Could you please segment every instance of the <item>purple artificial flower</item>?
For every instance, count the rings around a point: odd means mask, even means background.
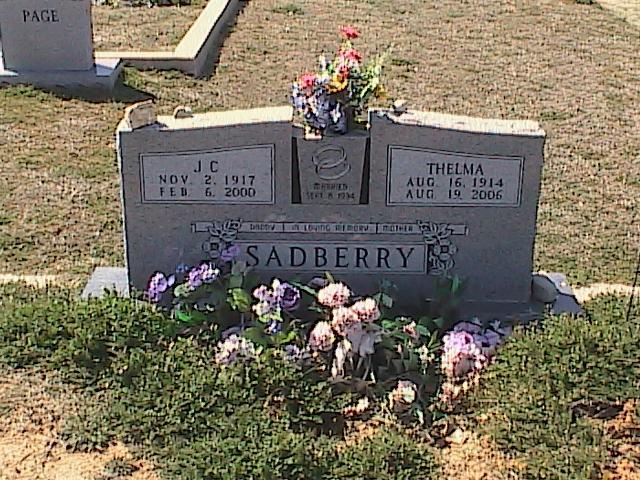
[[[266,333],[269,335],[273,335],[279,333],[282,329],[282,323],[277,321],[278,320],[272,320],[269,324],[266,329]]]
[[[288,283],[274,280],[273,284],[274,294],[281,307],[286,311],[290,311],[294,310],[298,307],[301,296],[299,290],[295,287]]]
[[[220,271],[208,263],[204,263],[200,266],[201,272],[201,276],[202,280],[205,284],[209,284],[214,282],[218,278]]]
[[[230,262],[236,259],[240,255],[241,251],[240,246],[236,245],[231,245],[220,252],[220,260],[224,262]]]
[[[187,282],[190,290],[195,290],[203,284],[209,284],[214,282],[218,278],[219,270],[214,268],[210,263],[202,263],[202,264],[189,270],[187,277]]]
[[[259,302],[252,307],[253,311],[260,317],[270,314],[278,308],[278,303],[276,299],[272,290],[265,285],[261,285],[253,290],[253,295]]]
[[[259,302],[251,308],[260,318],[275,312],[279,315],[280,310],[291,311],[297,308],[300,300],[300,293],[298,289],[286,282],[282,282],[278,279],[274,279],[270,289],[267,285],[262,285],[258,287],[253,291],[253,295]]]
[[[146,297],[153,303],[157,303],[161,300],[162,294],[166,292],[175,282],[175,276],[171,274],[168,278],[162,272],[156,272],[150,279],[148,285],[146,293]]]

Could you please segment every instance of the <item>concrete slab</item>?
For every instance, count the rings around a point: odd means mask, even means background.
[[[46,89],[61,89],[72,93],[76,90],[87,89],[106,91],[113,91],[124,64],[119,58],[104,58],[96,59],[94,68],[84,71],[18,71],[5,69],[2,56],[0,53],[0,85],[8,85],[27,84]]]
[[[230,25],[234,23],[237,15],[243,5],[243,0],[209,0],[208,4],[180,42],[174,51],[109,51],[95,52],[96,59],[115,57],[122,58],[126,64],[141,69],[178,70],[196,77],[203,77],[209,75],[218,56],[220,47],[226,36]]]
[[[115,291],[120,296],[125,297],[129,297],[129,283],[126,268],[122,267],[97,267],[90,278],[81,295],[81,299],[96,298],[100,298],[105,294],[105,290]]]

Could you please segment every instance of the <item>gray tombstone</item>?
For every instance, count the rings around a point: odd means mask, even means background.
[[[246,233],[264,240],[269,226],[289,220],[291,205],[291,108],[284,107],[215,114],[204,114],[182,119],[159,116],[157,124],[132,131],[126,122],[122,122],[117,132],[122,179],[122,194],[124,202],[126,257],[130,283],[136,289],[143,290],[150,275],[156,271],[172,272],[179,264],[197,265],[201,260],[215,259],[222,248],[229,243],[243,240]]]
[[[531,296],[532,261],[545,135],[536,122],[522,121],[486,120],[432,113],[412,112],[396,115],[390,112],[376,112],[371,119],[371,201],[398,221],[415,222],[429,226],[421,231],[426,244],[429,270],[424,280],[415,279],[424,286],[417,289],[423,294],[428,291],[426,285],[441,275],[457,275],[466,281],[465,302],[470,310],[511,311],[526,310]]]
[[[203,260],[216,261],[222,249],[234,243],[241,247],[241,257],[268,281],[273,276],[307,280],[328,270],[363,294],[374,293],[383,277],[397,284],[400,304],[417,313],[424,310],[424,301],[433,298],[437,280],[455,274],[466,281],[464,311],[476,314],[516,314],[530,311],[532,256],[545,134],[534,122],[490,121],[413,112],[397,116],[385,111],[371,112],[369,135],[364,135],[363,147],[328,138],[318,145],[295,145],[300,139],[291,126],[291,108],[285,107],[197,115],[191,118],[158,117],[157,124],[133,130],[123,121],[117,131],[122,180],[127,266],[131,286],[142,291],[155,271],[172,272],[178,264],[194,265]],[[300,201],[305,188],[321,183],[323,192],[341,191],[331,183],[348,185],[358,201],[348,204],[339,197],[313,198],[311,202]],[[357,173],[345,183],[345,175],[326,175],[330,168],[346,170],[347,163]]]
[[[94,59],[91,17],[91,0],[0,0],[0,29],[1,39],[0,72],[0,84],[12,84],[23,83],[50,88],[67,88],[87,87],[96,89],[113,88],[122,66],[119,58],[105,58],[96,63]]]
[[[0,0],[0,13],[4,67],[10,70],[23,71],[90,70],[94,67],[91,19],[91,0]]]

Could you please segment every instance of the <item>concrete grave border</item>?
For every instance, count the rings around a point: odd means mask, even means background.
[[[213,70],[212,66],[218,55],[219,51],[228,29],[232,25],[246,0],[209,0],[207,5],[179,43],[173,52],[161,51],[95,51],[96,60],[111,58],[119,58],[128,65],[141,69],[178,70],[196,77],[208,76]]]

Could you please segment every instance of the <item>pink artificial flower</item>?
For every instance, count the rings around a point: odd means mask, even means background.
[[[320,304],[332,308],[342,307],[349,299],[352,293],[349,288],[349,287],[342,283],[338,282],[339,283],[332,283],[319,290],[317,295],[317,299]]]
[[[403,412],[409,409],[416,399],[418,390],[416,385],[412,382],[407,380],[399,380],[396,388],[389,393],[389,399],[393,409],[397,412]]]
[[[311,332],[309,338],[309,346],[312,350],[321,351],[329,351],[332,347],[335,340],[335,336],[330,324],[324,321],[322,321],[317,323]]]
[[[403,327],[403,332],[407,334],[410,337],[415,340],[419,340],[420,336],[416,328],[416,324],[414,320],[413,322],[404,326]]]
[[[332,310],[332,319],[331,326],[339,335],[346,336],[350,328],[357,323],[358,323],[359,319],[356,313],[350,308],[341,306],[340,306]]]
[[[352,311],[357,315],[359,322],[365,322],[370,323],[375,321],[379,319],[381,314],[376,301],[371,298],[366,298],[366,299],[358,301],[351,306]]]
[[[299,84],[302,89],[308,89],[312,88],[315,82],[316,77],[315,74],[309,73],[304,73],[306,74],[301,75],[299,79]]]
[[[471,372],[476,372],[482,370],[486,365],[488,360],[474,340],[472,335],[463,331],[457,332],[453,331],[444,336],[443,341],[443,353],[441,359],[442,365],[442,369],[446,376],[450,378],[459,378]]]
[[[359,34],[359,32],[352,26],[345,26],[340,29],[340,31],[344,38],[351,40],[352,39],[358,38]]]

